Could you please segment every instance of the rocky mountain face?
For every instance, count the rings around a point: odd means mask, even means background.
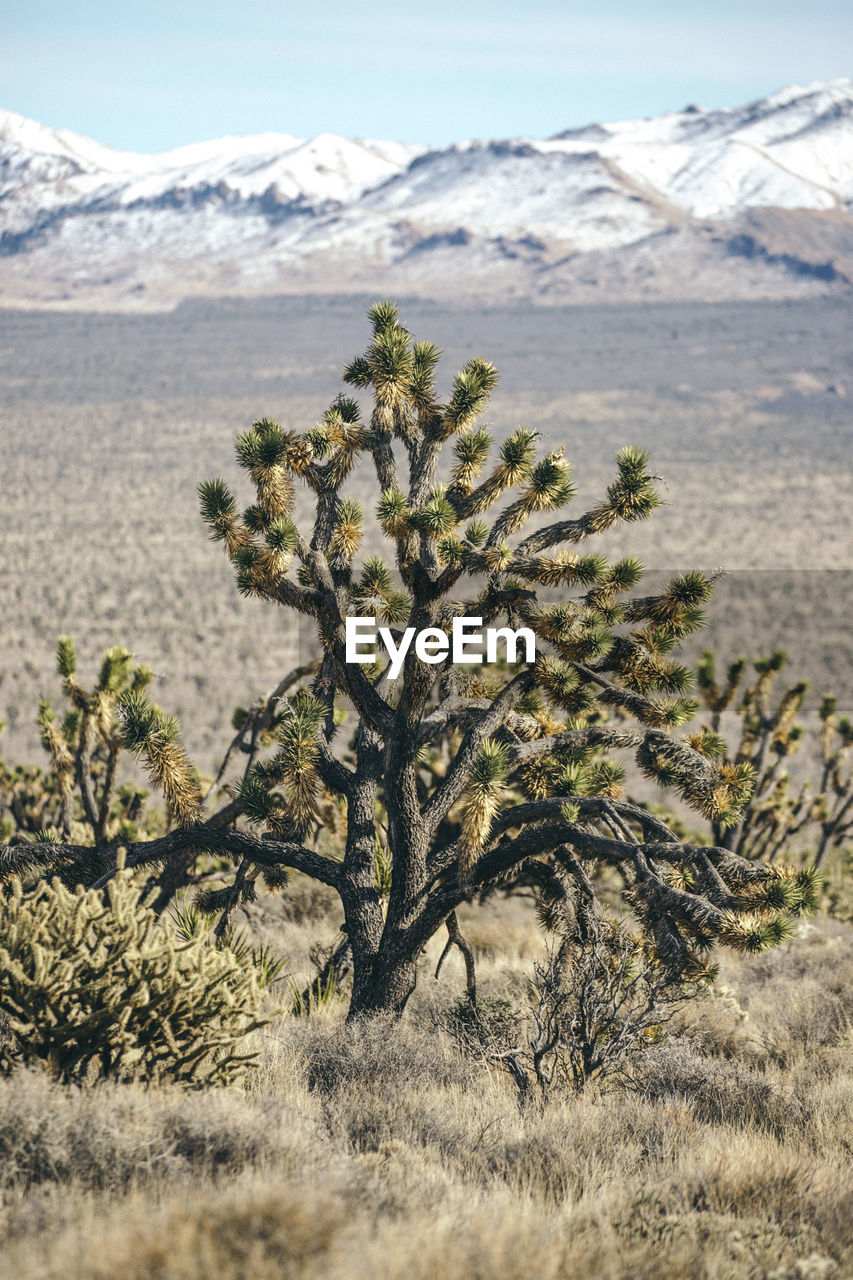
[[[796,296],[853,289],[853,78],[793,87],[738,108],[715,111],[694,106],[655,117],[570,129],[544,140],[469,141],[441,149],[324,134],[309,140],[274,133],[225,138],[150,156],[123,151],[0,110],[0,304],[159,308],[189,297],[390,290],[440,298],[524,299],[542,302],[671,298],[723,299]]]

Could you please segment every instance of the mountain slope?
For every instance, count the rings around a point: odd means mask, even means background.
[[[199,143],[151,156],[122,151],[0,111],[0,302],[98,306],[171,304],[185,296],[392,287],[445,296],[471,291],[547,300],[593,297],[727,297],[776,296],[850,287],[853,280],[853,79],[803,87],[795,86],[740,108],[713,111],[693,107],[655,117],[571,129],[547,139],[469,142],[437,150],[391,142],[353,141],[327,134],[308,140],[272,133]]]

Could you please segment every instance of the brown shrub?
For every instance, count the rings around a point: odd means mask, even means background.
[[[98,1088],[56,1087],[42,1073],[20,1072],[0,1083],[0,1186],[26,1188],[43,1183],[74,1184],[88,1188],[118,1190],[155,1177],[204,1176],[223,1168],[232,1173],[281,1161],[299,1138],[286,1132],[280,1108],[270,1104],[240,1105],[239,1096],[216,1090],[196,1097],[170,1087],[158,1090],[104,1084]]]
[[[698,1053],[685,1041],[674,1038],[665,1045],[651,1048],[638,1060],[631,1084],[650,1100],[679,1097],[688,1101],[697,1119],[710,1123],[737,1126],[755,1126],[780,1134],[801,1130],[809,1117],[802,1101],[789,1093],[783,1094],[766,1078],[734,1060],[706,1057]]]

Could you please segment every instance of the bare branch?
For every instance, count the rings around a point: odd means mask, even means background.
[[[109,876],[114,870],[117,856],[122,847],[126,852],[126,865],[130,867],[151,866],[186,850],[194,850],[197,854],[217,853],[271,867],[282,866],[291,868],[337,888],[340,876],[340,864],[294,842],[273,840],[208,822],[200,826],[178,829],[150,841],[113,845],[97,850],[93,847],[68,844],[40,843],[0,847],[0,881],[35,868],[60,873],[75,868],[87,878],[92,875]]]

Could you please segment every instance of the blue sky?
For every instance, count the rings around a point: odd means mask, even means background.
[[[802,83],[853,73],[853,1],[807,0],[667,2],[529,0],[525,7],[503,0],[472,4],[437,0],[425,5],[375,0],[260,3],[256,0],[82,0],[0,0],[0,105],[59,127],[70,128],[116,146],[150,151],[225,134],[274,130],[306,136],[323,131],[440,144],[471,137],[542,136],[591,120],[652,114],[692,102],[708,106],[736,105],[795,81]]]

